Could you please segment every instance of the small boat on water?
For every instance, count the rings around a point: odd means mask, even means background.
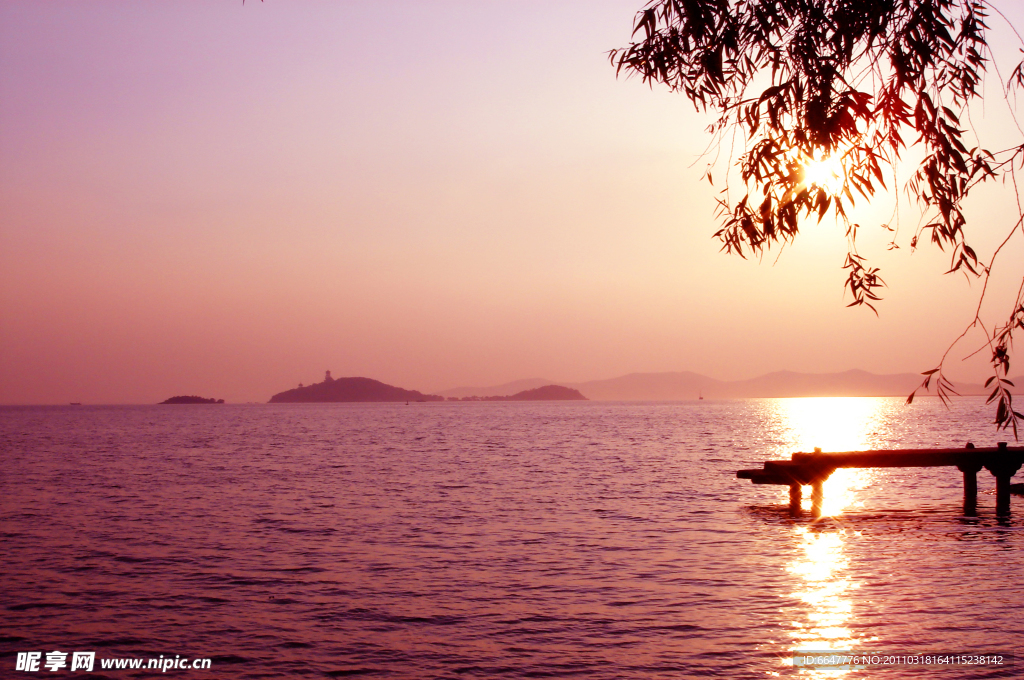
[[[73,406],[80,406],[83,404],[80,402],[70,402],[70,405]]]

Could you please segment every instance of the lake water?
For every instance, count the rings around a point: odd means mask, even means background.
[[[954,469],[838,471],[825,486],[825,518],[789,518],[787,489],[736,480],[734,471],[800,450],[988,446],[1013,436],[995,432],[982,399],[961,399],[948,411],[931,399],[905,407],[902,399],[786,399],[687,403],[474,403],[0,408],[0,565],[0,677],[35,677],[15,670],[17,652],[95,651],[94,677],[143,677],[146,671],[99,669],[102,658],[209,658],[212,671],[171,669],[162,676],[257,678],[312,677],[460,678],[915,677],[1015,677],[1014,668],[901,668],[840,671],[792,667],[792,650],[828,648],[890,653],[1021,652],[1024,635],[1024,501],[1016,496],[1011,519],[995,517],[994,477],[979,473],[979,517],[963,517],[961,477]]]

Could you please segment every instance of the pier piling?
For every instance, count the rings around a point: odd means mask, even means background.
[[[790,497],[789,510],[791,515],[796,516],[801,513],[802,495],[802,486],[797,483],[792,483],[789,485]]]
[[[821,516],[822,512],[823,498],[823,480],[819,479],[815,479],[812,483],[812,516],[817,518]]]
[[[1005,516],[1010,514],[1010,494],[1009,490],[1011,475],[1000,475],[996,477],[996,509],[997,515]]]
[[[963,475],[964,490],[963,513],[966,516],[975,516],[977,513],[977,472],[982,469],[982,464],[966,463],[957,466]]]
[[[998,444],[998,456],[984,465],[996,478],[996,509],[997,515],[1006,516],[1010,514],[1010,487],[1011,479],[1021,466],[1022,460],[1018,457],[1008,456],[1008,449],[1005,441]]]

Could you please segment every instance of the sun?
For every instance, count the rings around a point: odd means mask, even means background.
[[[817,187],[833,195],[842,193],[844,183],[842,157],[838,154],[833,154],[820,159],[812,158],[805,162],[802,169],[803,175],[803,184],[808,187]]]

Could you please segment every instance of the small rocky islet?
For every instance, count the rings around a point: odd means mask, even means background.
[[[184,396],[184,395],[172,397],[160,403],[160,405],[191,404],[225,404],[224,399],[205,398],[193,395]]]

